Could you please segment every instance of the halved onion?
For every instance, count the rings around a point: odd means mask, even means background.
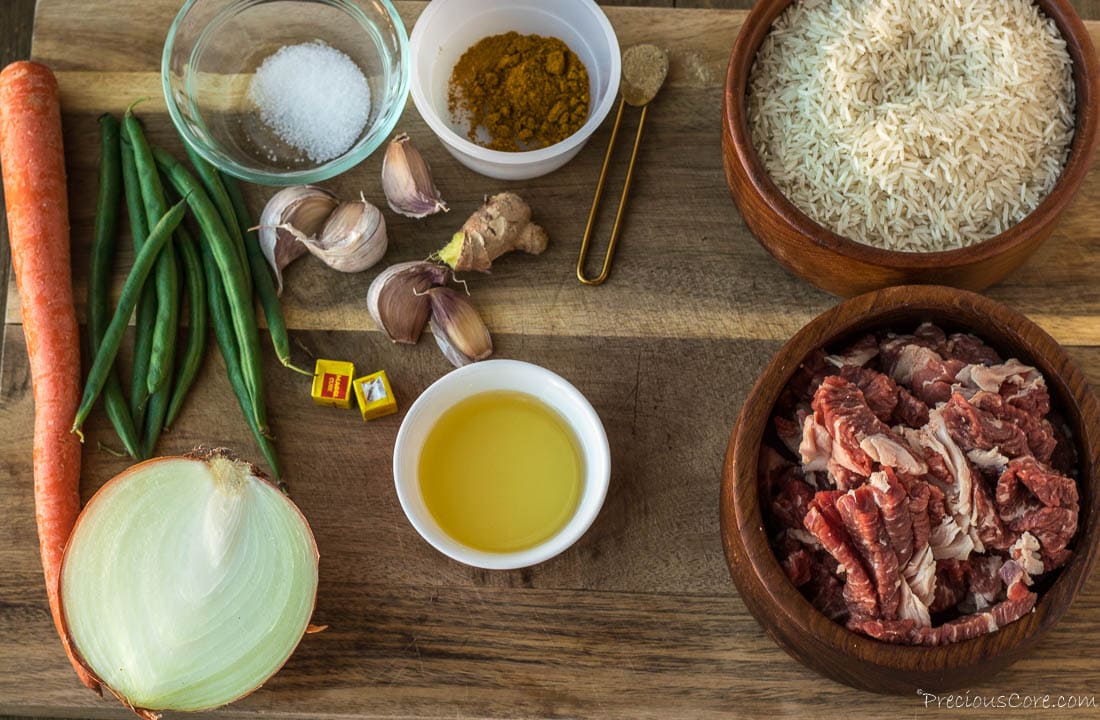
[[[157,710],[203,710],[226,704],[255,690],[285,663],[305,633],[313,611],[318,580],[318,555],[313,534],[298,508],[251,465],[231,458],[224,450],[183,457],[158,458],[136,465],[107,482],[83,509],[65,551],[60,584],[64,622],[72,645],[87,668],[126,705],[145,717],[156,717]]]

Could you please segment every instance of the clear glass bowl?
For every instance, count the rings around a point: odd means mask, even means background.
[[[404,109],[409,87],[409,57],[407,33],[399,16],[388,0],[187,0],[170,27],[162,57],[162,85],[171,119],[186,143],[218,168],[246,181],[267,185],[294,185],[322,181],[354,167],[388,139]],[[322,163],[313,162],[299,150],[281,140],[261,119],[248,91],[255,69],[280,47],[319,40],[343,52],[360,67],[371,89],[371,107],[368,121],[356,142],[344,154]]]

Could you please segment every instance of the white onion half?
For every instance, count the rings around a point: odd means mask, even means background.
[[[296,506],[278,489],[259,476],[255,468],[218,451],[201,455],[155,459],[132,467],[104,485],[82,511],[65,552],[60,585],[64,622],[74,648],[87,667],[127,706],[148,717],[156,710],[203,710],[226,704],[255,690],[285,663],[305,633],[314,607],[318,578],[318,556],[312,531]]]

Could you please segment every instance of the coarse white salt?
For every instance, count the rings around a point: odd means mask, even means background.
[[[258,109],[262,120],[280,139],[302,152],[314,163],[325,162],[341,155],[355,143],[369,119],[371,107],[370,87],[361,69],[344,53],[320,41],[282,47],[265,59],[256,71],[250,85],[249,96]]]

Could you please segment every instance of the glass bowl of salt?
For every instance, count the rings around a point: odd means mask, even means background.
[[[409,87],[408,39],[403,22],[390,2],[379,0],[187,0],[170,27],[162,57],[162,85],[169,113],[184,141],[213,165],[243,180],[264,185],[295,185],[322,181],[354,167],[389,139],[404,109]]]

